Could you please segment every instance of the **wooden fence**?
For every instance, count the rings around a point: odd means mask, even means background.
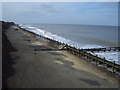
[[[111,68],[112,70],[112,72],[119,72],[120,70],[120,65],[116,64],[115,61],[112,62],[105,59],[106,58],[101,58],[96,55],[97,56],[90,54],[92,53],[89,53],[83,50],[77,49],[73,47],[67,47],[67,50],[71,53],[78,56],[86,59],[91,62],[94,61],[96,64],[97,65],[101,64],[103,67],[103,68],[108,67],[106,68]]]
[[[103,51],[101,52],[112,51],[118,51],[119,52],[120,51],[120,47],[108,47],[104,48],[97,48],[85,49],[81,49],[81,50],[94,52],[100,52]]]
[[[114,73],[119,72],[120,74],[120,65],[115,63],[115,61],[111,62],[113,61],[109,61],[104,58],[98,57],[97,55],[93,55],[93,54],[87,52],[87,51],[91,51],[92,53],[93,50],[96,51],[100,50],[101,51],[119,51],[120,49],[120,47],[114,47],[106,48],[102,48],[96,49],[98,48],[92,49],[94,50],[90,49],[78,49],[74,47],[72,47],[64,43],[61,43],[57,41],[49,39],[51,42],[54,42],[59,45],[63,45],[63,48],[67,50],[69,52],[75,55],[88,60],[90,62],[96,62],[94,63],[98,66],[101,65],[102,67],[108,69],[112,69],[110,70]]]
[[[110,50],[116,51],[120,51],[120,47],[115,47],[105,48],[101,48],[87,49],[77,49],[74,47],[68,45],[64,43],[59,42],[55,40],[53,40],[49,38],[43,36],[37,35],[45,39],[49,40],[49,42],[51,42],[58,45],[58,46],[61,45],[64,47],[60,49],[62,49],[66,50],[71,53],[82,58],[86,59],[90,62],[95,62],[96,65],[99,66],[97,65],[102,65],[102,67],[108,69],[112,69],[110,70],[114,73],[119,72],[120,74],[120,65],[115,63],[115,61],[112,62],[105,59],[106,58],[101,58],[96,55],[94,55],[90,53],[86,52],[88,51],[92,51],[91,52],[96,51],[100,52],[98,51],[112,51]],[[29,33],[36,34],[32,32],[31,32]],[[27,30],[23,29],[21,30],[25,30],[25,31]]]

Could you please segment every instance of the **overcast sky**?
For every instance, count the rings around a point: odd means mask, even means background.
[[[116,2],[73,2],[36,2],[17,2],[6,2],[2,3],[2,19],[6,21],[13,21],[17,23],[41,23],[58,24],[77,24],[94,25],[111,25],[113,26],[118,24],[118,3]]]

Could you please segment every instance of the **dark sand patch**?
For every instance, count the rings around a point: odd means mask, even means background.
[[[65,55],[60,53],[54,52],[49,52],[49,54],[54,55],[60,55],[66,57],[68,56]]]
[[[79,79],[79,80],[84,82],[90,85],[96,86],[100,86],[100,85],[97,81],[88,79]]]

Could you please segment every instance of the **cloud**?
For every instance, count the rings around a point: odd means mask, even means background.
[[[3,2],[118,2],[120,0],[0,0]]]
[[[97,24],[114,25],[118,24],[117,23],[117,9],[118,11],[117,3],[113,2],[110,3],[106,2],[78,2],[71,3],[65,2],[58,2],[54,3],[50,2],[43,2],[37,3],[33,2],[15,3],[9,3],[5,2],[7,3],[3,3],[3,19],[6,20],[13,20],[19,23],[55,23],[78,24]]]
[[[2,20],[2,3],[0,1],[0,20]]]

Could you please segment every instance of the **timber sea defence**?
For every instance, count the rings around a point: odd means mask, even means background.
[[[49,41],[52,48],[53,46],[53,49],[45,48],[37,49],[33,49],[36,51],[40,51],[40,50],[44,51],[55,50],[65,50],[71,53],[72,54],[73,54],[81,58],[83,58],[88,61],[94,64],[99,67],[101,67],[108,70],[113,73],[120,75],[120,65],[115,63],[115,61],[111,62],[113,61],[109,61],[104,58],[99,57],[98,55],[94,55],[89,52],[104,52],[108,51],[110,52],[112,51],[117,52],[115,51],[119,52],[120,51],[120,47],[114,47],[100,48],[85,49],[78,49],[74,47],[70,46],[67,44],[60,42],[56,40],[50,39],[50,38],[39,35],[38,36],[43,38],[47,40],[48,40],[48,43]],[[20,28],[26,31],[28,30],[26,30],[18,26]],[[36,34],[34,33],[29,31],[27,31],[33,34]]]

